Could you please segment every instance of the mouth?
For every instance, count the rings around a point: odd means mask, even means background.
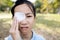
[[[30,27],[24,26],[20,26],[19,29],[24,30],[28,29]]]
[[[25,28],[29,28],[27,27],[21,27],[22,29]]]
[[[21,27],[22,30],[24,30],[28,29],[28,27]]]

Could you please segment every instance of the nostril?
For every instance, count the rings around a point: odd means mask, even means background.
[[[28,25],[26,23],[22,23],[21,25]]]
[[[28,21],[26,19],[22,21],[19,23],[22,25],[27,25],[28,23]]]

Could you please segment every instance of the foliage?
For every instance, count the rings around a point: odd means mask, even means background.
[[[35,5],[36,10],[39,14],[40,10],[42,3],[38,0],[36,0]]]
[[[60,0],[37,0],[36,3],[37,5],[36,6],[38,9],[39,10],[44,13],[56,13],[60,10],[59,7],[60,9]],[[59,10],[57,10],[58,8]],[[40,3],[39,4],[39,2],[40,2]],[[41,6],[38,6],[39,5]]]
[[[2,0],[4,1],[0,0],[0,11],[6,11],[7,8],[11,8],[13,4],[14,3],[10,0]]]
[[[60,8],[60,0],[36,0],[35,4],[36,10],[38,13],[54,13],[54,14],[59,12]],[[6,11],[8,9],[6,8],[11,8],[13,4],[14,3],[10,0],[2,0],[4,1],[0,0],[0,11]]]

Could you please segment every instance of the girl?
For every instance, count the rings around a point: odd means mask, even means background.
[[[15,3],[15,4],[12,8],[11,10],[13,18],[13,20],[10,31],[9,30],[10,34],[6,39],[9,40],[45,40],[42,36],[38,35],[32,30],[32,26],[34,25],[34,21],[36,16],[36,13],[34,5],[30,2],[26,0],[17,0]],[[21,16],[21,15],[25,14],[24,15],[26,16]],[[22,17],[22,21],[21,18],[21,17]],[[19,17],[17,17],[18,15]],[[16,15],[17,15],[17,16],[16,17]],[[20,18],[20,19],[19,20],[19,18]],[[24,18],[24,19],[23,20],[23,18]],[[20,15],[20,16],[19,16],[19,15]]]

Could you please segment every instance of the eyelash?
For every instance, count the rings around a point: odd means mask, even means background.
[[[33,17],[31,16],[26,16],[29,17]]]

